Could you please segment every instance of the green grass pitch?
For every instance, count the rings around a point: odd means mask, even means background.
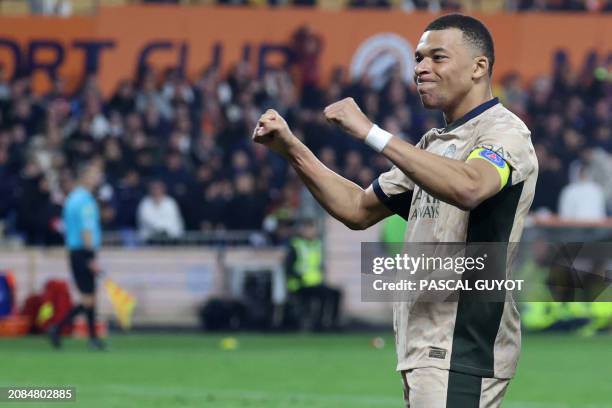
[[[0,339],[0,386],[69,385],[76,387],[77,401],[70,403],[19,403],[18,407],[141,407],[158,408],[176,407],[321,408],[355,407],[398,408],[403,406],[400,378],[394,371],[395,358],[392,338],[385,335],[386,347],[378,350],[370,346],[371,334],[319,335],[274,334],[266,335],[236,334],[240,347],[231,351],[219,349],[221,335],[197,334],[168,335],[158,334],[132,334],[111,336],[111,350],[104,353],[87,351],[84,341],[66,340],[64,350],[53,352],[43,337]],[[515,408],[612,408],[612,336],[602,336],[586,339],[567,336],[525,336],[519,371],[509,390],[504,407]]]

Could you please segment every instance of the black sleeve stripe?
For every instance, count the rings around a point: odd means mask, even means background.
[[[386,195],[380,186],[378,179],[376,179],[372,185],[374,191],[379,200],[392,212],[400,216],[406,220],[408,219],[412,198],[413,191],[409,190],[399,194],[390,197]]]
[[[410,210],[413,192],[411,189],[407,191],[392,197],[385,203],[390,210],[407,221]]]
[[[372,185],[374,191],[376,195],[381,202],[385,203],[391,198],[385,194],[380,185],[378,178],[376,179],[375,179]]]

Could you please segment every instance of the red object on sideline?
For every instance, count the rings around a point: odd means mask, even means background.
[[[67,282],[60,280],[49,280],[46,284],[42,296],[41,308],[42,306],[49,302],[53,305],[53,312],[49,319],[41,321],[38,317],[38,312],[37,315],[36,324],[39,330],[46,332],[50,326],[58,323],[72,308],[72,303]],[[70,334],[71,328],[69,327],[65,327],[62,333],[65,334]]]
[[[36,322],[39,312],[41,306],[43,301],[43,296],[40,294],[34,294],[27,297],[25,301],[21,310],[20,314],[29,320],[30,334],[36,334],[41,333],[41,329],[37,326]]]
[[[16,280],[12,271],[10,270],[6,270],[5,273],[8,285],[11,292],[11,297],[12,301],[11,308],[14,314],[16,303]]]

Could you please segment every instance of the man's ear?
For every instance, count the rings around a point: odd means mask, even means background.
[[[479,56],[479,57],[474,58],[474,62],[472,78],[475,79],[479,79],[483,77],[488,74],[489,66],[489,62],[487,57],[483,56]]]

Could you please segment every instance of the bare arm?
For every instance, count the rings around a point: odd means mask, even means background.
[[[94,250],[93,240],[93,236],[91,231],[89,230],[83,230],[81,234],[84,249],[90,250]]]
[[[295,146],[288,150],[286,157],[306,186],[317,200],[325,209],[328,213],[352,229],[364,229],[391,215],[391,211],[378,199],[371,187],[365,190],[356,184],[332,171],[319,161],[313,153],[304,145],[298,141]]]
[[[93,256],[89,261],[88,265],[90,270],[95,274],[99,273],[101,270],[101,268],[97,261],[95,257],[95,250],[93,242],[93,235],[91,230],[85,229],[81,233],[83,244],[83,248],[92,252]]]
[[[352,182],[332,171],[317,159],[313,152],[302,143],[292,134],[283,118],[273,110],[268,110],[260,119],[253,135],[253,141],[266,145],[286,158],[318,202],[334,217],[352,229],[364,229],[392,214],[377,197],[371,187],[365,190]]]

